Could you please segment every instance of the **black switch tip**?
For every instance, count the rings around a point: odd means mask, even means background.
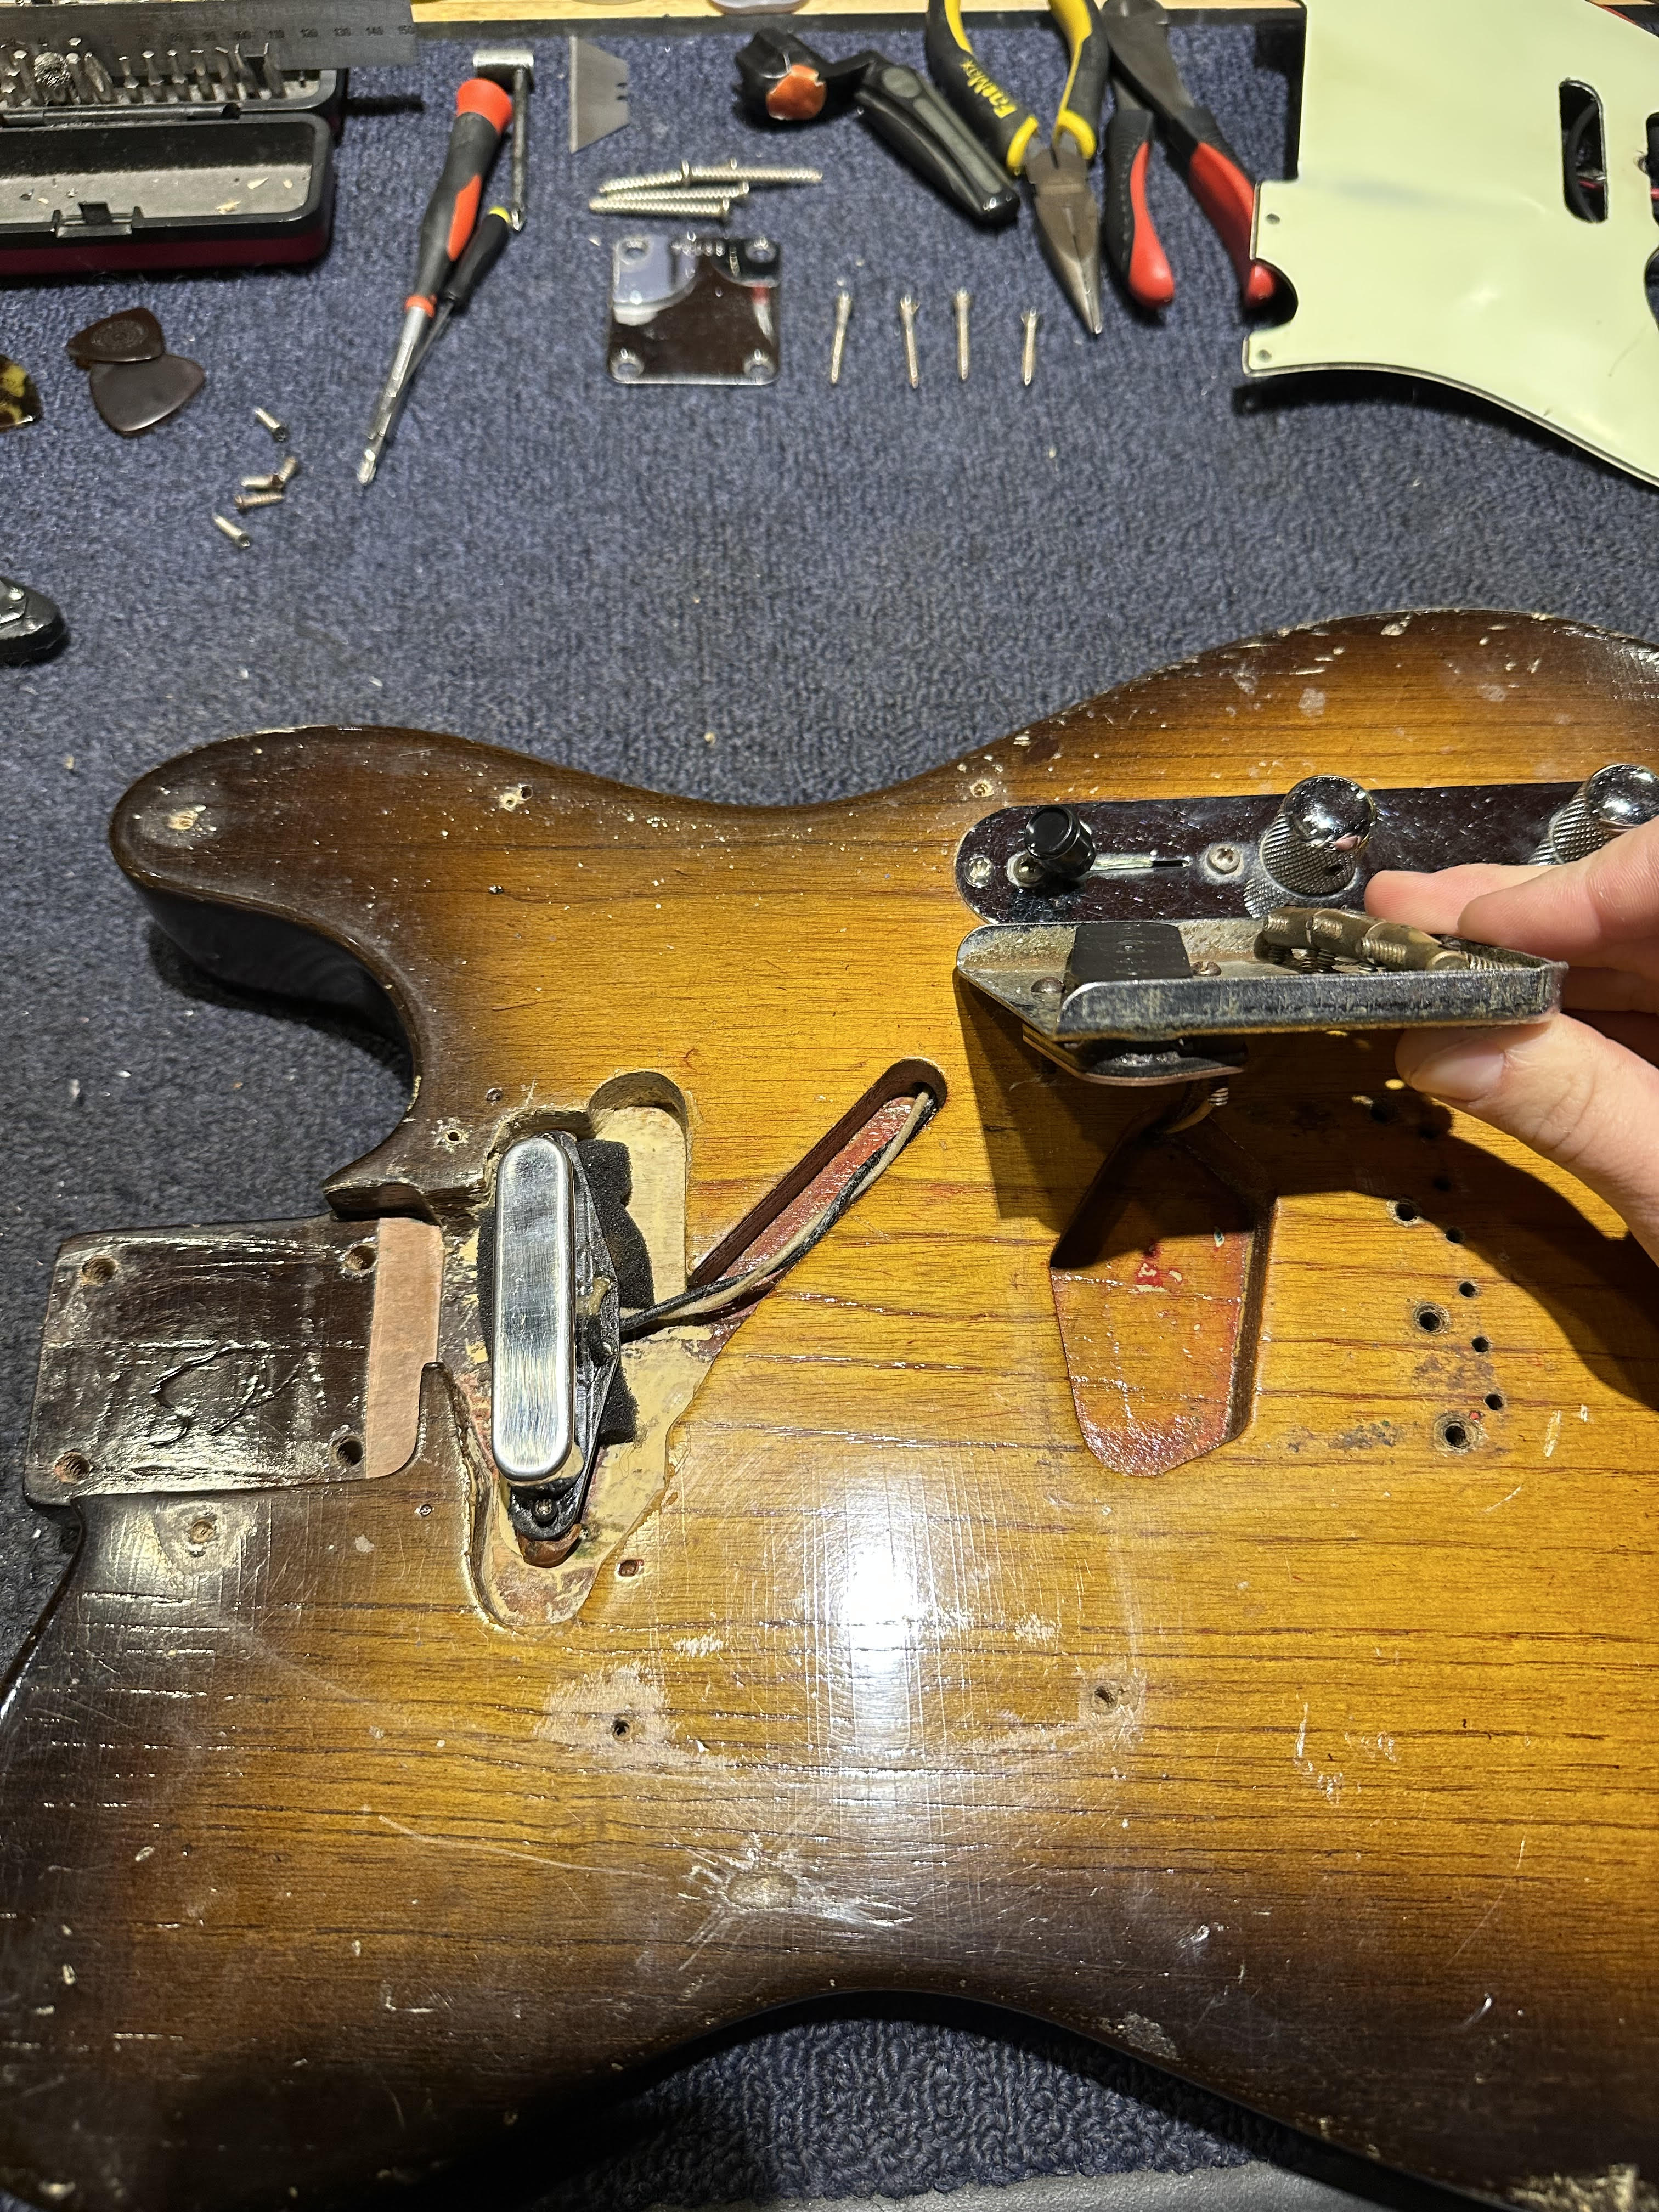
[[[1027,830],[1026,851],[1046,876],[1076,882],[1089,874],[1097,851],[1092,834],[1075,807],[1058,805],[1040,809],[1032,817]]]

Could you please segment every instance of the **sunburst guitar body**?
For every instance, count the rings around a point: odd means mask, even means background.
[[[1654,756],[1659,654],[1583,629],[1501,613],[1347,621],[1211,652],[872,797],[793,810],[731,809],[626,789],[477,744],[397,729],[309,729],[228,740],[156,769],[121,802],[115,856],[186,951],[230,983],[319,997],[404,1028],[418,1076],[406,1118],[300,1223],[87,1234],[56,1272],[27,1476],[33,1496],[78,1506],[85,1539],[0,1708],[0,2182],[40,2205],[199,2212],[331,2204],[469,2160],[710,2027],[828,1992],[936,1992],[1042,2015],[1377,2160],[1519,2206],[1659,2203],[1654,1591],[1659,1284],[1620,1221],[1566,1174],[1398,1085],[1387,1030],[1334,1023],[1193,1055],[1185,1084],[1091,1079],[958,965],[970,932],[1068,909],[1245,918],[1246,850],[1298,779],[1334,774],[1372,793],[1405,861],[1521,857],[1563,794],[1600,766]],[[574,1418],[602,1421],[577,1488],[514,1489],[498,1468],[503,1285],[538,1283],[503,1198],[503,1161],[535,1138],[576,1207]],[[1033,888],[998,841],[1062,802],[1100,826],[1143,818],[1161,866]],[[750,1270],[755,1293],[629,1335],[630,1314]],[[580,1236],[591,1196],[613,1271],[589,1282]]]

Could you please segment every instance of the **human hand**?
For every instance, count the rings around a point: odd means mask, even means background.
[[[1382,872],[1367,887],[1366,908],[1379,917],[1569,962],[1562,1014],[1539,1024],[1474,1030],[1406,1030],[1397,1053],[1399,1073],[1415,1088],[1488,1121],[1571,1171],[1613,1206],[1652,1257],[1659,1255],[1659,821],[1628,831],[1584,860],[1556,867],[1466,866],[1432,874]]]

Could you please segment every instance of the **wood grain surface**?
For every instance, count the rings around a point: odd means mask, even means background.
[[[1611,1215],[1564,1173],[1396,1086],[1386,1037],[1270,1041],[1180,1167],[1097,1195],[1050,1271],[1132,1109],[1048,1065],[956,981],[957,841],[991,808],[1033,799],[1280,790],[1316,769],[1384,785],[1564,778],[1654,753],[1659,654],[1530,617],[1445,615],[1343,622],[1218,651],[1064,714],[899,789],[811,809],[742,811],[625,790],[456,738],[390,730],[268,732],[187,756],[135,787],[112,833],[121,865],[152,893],[304,925],[368,967],[409,1029],[420,1079],[405,1121],[328,1187],[339,1212],[419,1214],[444,1231],[443,1304],[414,1458],[384,1478],[198,1497],[88,1498],[86,1542],[0,1713],[0,2181],[42,2205],[196,2209],[317,2204],[489,2157],[574,2094],[718,2023],[830,1990],[958,1993],[1062,2021],[1362,2153],[1518,2204],[1646,2207],[1657,2195],[1654,1538],[1659,1346],[1653,1269]],[[945,1107],[883,1181],[736,1330],[684,1330],[629,1354],[644,1425],[580,1583],[500,1582],[477,1324],[477,1220],[502,1144],[530,1127],[604,1127],[631,1146],[638,1212],[667,1280],[709,1256],[852,1109],[933,1068]],[[1188,1314],[1253,1345],[1249,1401],[1232,1410],[1180,1356]],[[246,956],[191,903],[169,908],[227,974]],[[1272,1243],[1253,1312],[1242,1250],[1260,1206]],[[282,927],[264,929],[259,973],[295,979]],[[1130,1379],[1108,1413],[1080,1388],[1116,1362]]]

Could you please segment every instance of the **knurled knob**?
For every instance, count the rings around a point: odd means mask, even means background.
[[[1644,765],[1613,763],[1595,772],[1552,819],[1544,840],[1533,856],[1535,862],[1562,865],[1587,856],[1631,830],[1659,817],[1659,776]]]
[[[1249,888],[1251,911],[1264,911],[1288,893],[1295,899],[1319,902],[1339,896],[1353,884],[1376,820],[1376,802],[1362,785],[1345,777],[1322,775],[1305,778],[1288,793],[1261,842]]]

